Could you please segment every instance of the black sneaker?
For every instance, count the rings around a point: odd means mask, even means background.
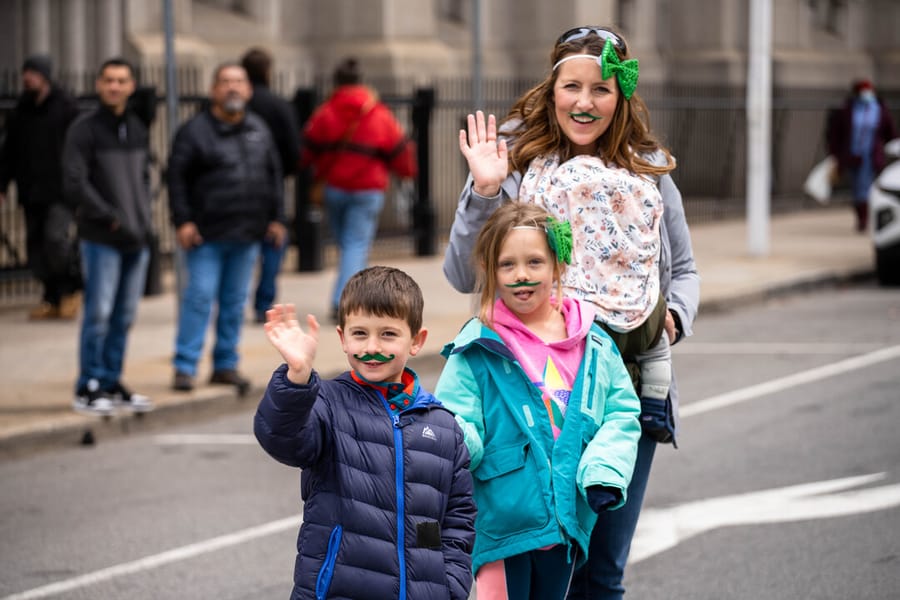
[[[91,379],[86,384],[77,390],[73,403],[74,411],[84,414],[95,416],[109,416],[113,411],[114,407],[113,403],[100,389],[99,382],[95,379]]]
[[[119,381],[106,390],[104,390],[106,396],[117,406],[133,412],[149,412],[155,408],[150,398],[144,395],[135,393],[123,385]]]
[[[243,396],[250,390],[250,381],[237,373],[235,369],[222,369],[214,371],[210,378],[209,383],[214,384],[221,384],[232,385],[236,387],[239,396]]]
[[[194,378],[190,375],[184,372],[176,371],[173,380],[172,388],[177,391],[183,391],[188,392],[194,390]]]

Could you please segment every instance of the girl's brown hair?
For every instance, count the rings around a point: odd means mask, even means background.
[[[597,155],[607,162],[637,174],[664,175],[675,168],[675,160],[650,131],[648,109],[636,91],[627,101],[620,92],[615,112],[608,128],[598,140]],[[510,170],[524,173],[532,159],[558,151],[561,163],[575,156],[572,146],[560,128],[555,116],[554,91],[559,69],[550,71],[546,78],[519,98],[504,121],[516,120],[518,124],[509,134],[515,139],[509,154]],[[551,65],[555,65],[562,57],[580,53],[601,56],[605,41],[594,32],[577,39],[556,43],[551,54]],[[621,47],[614,48],[622,61],[630,58],[624,39],[615,29],[604,28],[616,34],[622,41]],[[660,150],[668,163],[661,166],[652,164],[645,157]]]
[[[541,206],[529,203],[513,202],[505,203],[491,214],[480,231],[474,246],[472,255],[477,275],[476,290],[480,291],[479,319],[490,327],[493,321],[493,308],[497,293],[497,266],[503,244],[507,236],[514,227],[534,227],[544,231],[549,213]],[[554,264],[553,275],[556,285],[557,310],[561,309],[562,289],[562,277],[565,266],[554,253],[547,242],[545,242],[548,255]]]

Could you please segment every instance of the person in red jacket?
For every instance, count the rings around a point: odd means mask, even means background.
[[[414,146],[388,107],[382,103],[374,90],[361,83],[361,76],[356,59],[349,57],[340,63],[333,73],[334,90],[330,97],[314,112],[304,128],[301,164],[313,166],[316,181],[324,182],[323,200],[329,224],[339,251],[338,274],[330,301],[331,319],[335,320],[337,308],[343,287],[351,276],[367,266],[369,253],[376,231],[391,173],[401,178],[413,178],[417,172]]]

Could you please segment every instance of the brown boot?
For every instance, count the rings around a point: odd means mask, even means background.
[[[30,311],[28,316],[29,320],[40,320],[55,319],[59,317],[59,307],[43,300],[41,303]]]
[[[74,294],[64,296],[61,298],[58,310],[58,315],[60,319],[65,319],[69,320],[73,319],[77,316],[81,306],[82,301],[80,293],[72,293]]]

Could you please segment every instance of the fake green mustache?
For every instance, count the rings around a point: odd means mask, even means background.
[[[525,281],[512,284],[505,284],[505,287],[510,288],[530,287],[534,287],[540,285],[540,282],[530,282]]]
[[[570,113],[570,117],[579,117],[590,118],[594,120],[600,120],[604,117],[600,116],[596,116],[586,112],[582,112],[580,113]]]
[[[392,361],[395,357],[395,353],[388,356],[378,353],[375,354],[364,354],[362,355],[354,354],[353,357],[358,360],[364,362],[374,361],[382,363]]]

